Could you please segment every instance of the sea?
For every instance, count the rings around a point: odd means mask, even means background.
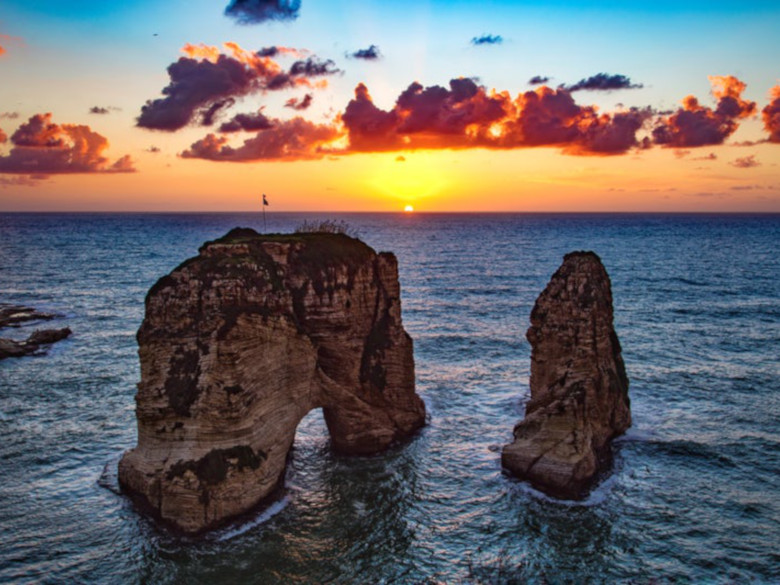
[[[780,583],[780,214],[348,214],[270,213],[181,214],[0,213],[0,302],[22,304],[61,315],[53,321],[0,330],[0,337],[24,338],[36,327],[71,327],[73,335],[40,355],[0,361],[0,583],[41,584],[419,584]],[[135,335],[144,316],[144,295],[153,284],[209,241],[239,225],[269,232],[290,232],[304,221],[341,220],[377,251],[393,251],[399,261],[404,326],[414,340],[417,390],[427,404],[428,425],[410,441],[374,457],[350,457],[333,454],[320,410],[309,413],[298,427],[284,488],[273,501],[221,529],[199,537],[185,537],[160,527],[122,493],[117,482],[117,459],[136,443],[135,394],[140,375]],[[531,307],[567,252],[595,250],[611,277],[616,325],[629,378],[633,427],[614,444],[614,466],[585,501],[553,500],[501,471],[500,455],[529,398],[530,347],[525,338]]]

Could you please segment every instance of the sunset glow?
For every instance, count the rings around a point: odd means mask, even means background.
[[[739,10],[695,2],[683,12],[666,5],[650,13],[628,9],[619,15],[596,7],[545,11],[545,6],[502,1],[489,11],[435,1],[430,8],[439,18],[427,21],[418,5],[365,4],[360,11],[307,3],[284,13],[285,25],[276,24],[271,1],[252,26],[235,26],[236,18],[210,3],[196,3],[188,12],[189,26],[181,24],[173,6],[88,10],[10,1],[0,22],[0,104],[0,210],[252,210],[251,194],[259,181],[276,192],[274,210],[391,210],[424,202],[426,211],[682,211],[780,211],[780,92],[774,55],[780,53],[780,9],[771,2]],[[750,39],[725,41],[709,33],[718,27],[750,32]],[[683,34],[695,51],[679,52],[659,34]],[[614,32],[608,39],[581,25],[594,18]],[[107,31],[88,42],[94,22]],[[538,51],[548,38],[556,38],[556,47]],[[56,97],[49,89],[53,82],[61,88]],[[474,27],[495,31],[476,35]],[[581,31],[561,37],[559,30]]]

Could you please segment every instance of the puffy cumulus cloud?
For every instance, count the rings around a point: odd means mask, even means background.
[[[84,125],[64,124],[60,125],[53,123],[51,113],[34,115],[13,133],[10,140],[13,146],[7,156],[0,156],[0,173],[23,174],[110,173],[134,172],[132,160],[126,155],[112,163],[103,155],[109,144],[106,138]]]
[[[269,129],[273,126],[273,122],[264,115],[261,110],[257,112],[248,114],[244,113],[235,114],[232,119],[222,124],[218,130],[222,133],[229,133],[241,131],[257,131]]]
[[[775,143],[780,143],[780,85],[773,87],[770,94],[771,101],[762,111],[762,117],[766,131],[769,132],[769,141]]]
[[[560,146],[569,154],[620,154],[633,147],[644,146],[635,135],[651,115],[649,110],[632,109],[614,114],[598,114],[595,107],[577,105],[568,90],[543,87],[518,95],[515,100],[506,92],[490,92],[470,79],[451,79],[449,90],[440,86],[424,87],[414,82],[399,96],[393,110],[383,111],[373,103],[365,85],[360,84],[341,118],[349,137],[350,151],[374,151],[423,148],[514,148],[540,146]]]
[[[351,53],[347,53],[347,56],[356,59],[360,59],[369,61],[373,61],[377,60],[381,58],[381,54],[378,45],[371,44],[368,48],[364,49],[360,49],[355,51]]]
[[[749,168],[753,168],[761,165],[761,163],[756,160],[756,155],[749,155],[749,156],[737,158],[736,160],[730,163],[728,163],[735,167],[745,169]]]
[[[272,57],[279,55],[302,57],[304,52],[282,47],[265,48],[257,52],[246,51],[235,43],[225,43],[224,47],[230,54],[222,53],[218,47],[203,45],[186,45],[182,50],[186,55],[168,67],[170,82],[162,91],[165,97],[146,101],[137,120],[137,126],[155,130],[174,131],[193,123],[208,126],[221,114],[235,103],[235,99],[255,92],[279,90],[301,86],[310,87],[323,87],[328,83],[323,80],[315,82],[311,79],[340,73],[331,60],[320,60],[313,56],[297,60],[286,70]]]
[[[286,107],[299,111],[304,110],[309,108],[313,101],[313,94],[305,94],[305,96],[299,100],[298,98],[291,98],[286,101],[285,106]]]
[[[570,86],[560,86],[571,92],[584,90],[597,91],[609,91],[621,89],[638,89],[643,88],[643,84],[634,84],[626,75],[616,74],[599,73],[591,77],[585,78]]]
[[[539,85],[548,83],[550,80],[550,76],[535,75],[529,79],[528,84],[531,85]]]
[[[260,131],[255,136],[244,141],[242,146],[235,148],[227,144],[228,138],[209,134],[204,138],[193,143],[190,148],[181,153],[182,158],[196,158],[217,161],[243,162],[265,160],[297,160],[321,158],[327,151],[327,145],[340,137],[339,129],[332,125],[318,125],[298,117],[285,121],[274,120],[272,127]]]
[[[301,4],[300,0],[231,0],[230,4],[226,7],[225,12],[226,15],[235,19],[241,24],[257,24],[269,21],[278,21],[293,20],[298,17]]]
[[[500,35],[484,34],[478,37],[474,37],[470,40],[471,44],[476,46],[501,44],[503,42],[503,38]]]
[[[734,76],[709,76],[713,88],[712,93],[717,102],[715,109],[701,105],[696,97],[690,95],[683,99],[681,108],[667,116],[661,116],[653,130],[653,140],[658,144],[673,147],[692,147],[721,144],[738,128],[738,120],[754,115],[756,111],[756,102],[743,100],[741,96],[747,85]]]

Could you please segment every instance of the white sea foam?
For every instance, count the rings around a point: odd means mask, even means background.
[[[267,522],[287,507],[291,500],[288,496],[284,496],[264,509],[255,517],[237,526],[220,531],[215,534],[215,539],[220,542],[228,540],[243,534],[256,527]]]

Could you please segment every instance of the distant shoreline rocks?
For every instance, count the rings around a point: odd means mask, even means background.
[[[0,359],[15,357],[22,357],[46,350],[41,346],[47,346],[70,336],[72,332],[68,326],[63,328],[35,330],[25,341],[17,341],[7,338],[0,338]],[[17,328],[28,322],[51,320],[59,316],[52,313],[45,313],[33,308],[20,305],[0,304],[0,329],[8,327]]]
[[[514,441],[502,449],[502,466],[512,474],[551,496],[563,499],[582,499],[598,478],[611,464],[611,440],[625,432],[631,425],[630,401],[628,395],[629,384],[621,354],[621,347],[613,325],[613,308],[610,279],[599,257],[594,252],[573,252],[565,256],[563,262],[537,300],[531,314],[531,325],[526,335],[532,349],[530,387],[531,397],[526,406],[526,417],[514,428]]]

